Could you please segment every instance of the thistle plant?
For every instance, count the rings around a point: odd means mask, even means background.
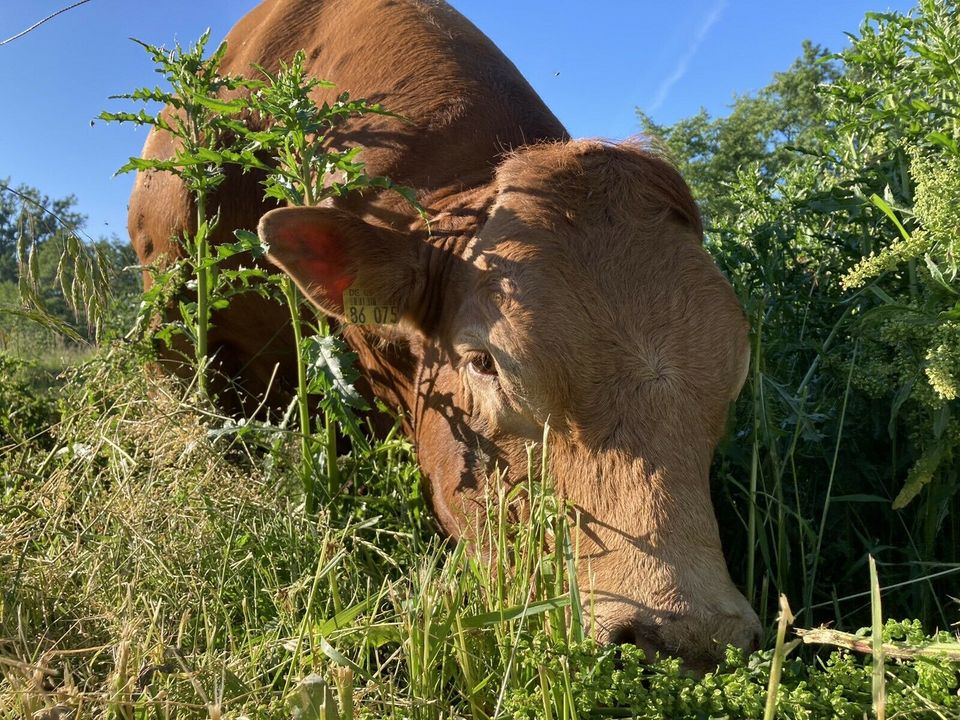
[[[172,52],[141,42],[171,90],[142,88],[118,98],[167,104],[169,108],[153,116],[144,110],[134,113],[101,113],[101,119],[151,126],[174,136],[180,144],[173,157],[167,159],[131,158],[119,171],[171,171],[183,181],[195,201],[197,230],[193,236],[182,238],[196,288],[197,302],[179,302],[182,324],[195,348],[195,360],[201,387],[206,388],[204,370],[208,361],[207,338],[211,309],[225,309],[235,294],[254,291],[287,305],[298,355],[296,408],[300,431],[300,473],[308,511],[316,510],[315,478],[320,463],[326,476],[326,495],[334,497],[340,486],[336,444],[338,426],[357,444],[366,443],[356,411],[367,408],[352,386],[357,376],[349,349],[341,339],[330,336],[330,328],[322,318],[317,321],[318,338],[309,333],[301,311],[302,299],[292,280],[284,274],[272,274],[259,267],[221,268],[221,262],[243,252],[259,259],[265,252],[255,233],[243,228],[235,231],[237,242],[210,247],[209,237],[219,221],[218,209],[208,207],[211,194],[222,182],[227,164],[264,173],[264,196],[289,205],[310,205],[365,188],[384,189],[399,193],[417,207],[413,192],[384,177],[368,176],[358,157],[361,147],[338,152],[329,145],[330,133],[349,118],[369,113],[388,114],[381,106],[340,93],[335,102],[318,105],[314,98],[317,90],[333,87],[332,83],[307,75],[303,51],[273,73],[258,65],[251,68],[262,77],[251,79],[219,74],[227,46],[223,43],[206,59],[204,55],[210,31],[186,51],[177,45]],[[322,424],[319,443],[313,436],[309,395],[321,394]],[[171,293],[159,283],[148,306],[169,302]],[[168,281],[177,277],[176,269],[163,271]],[[166,336],[175,330],[169,323],[161,332]]]
[[[212,256],[209,239],[219,220],[219,212],[208,207],[209,196],[223,181],[225,163],[243,159],[238,153],[230,152],[242,136],[244,127],[236,117],[248,106],[242,95],[228,100],[223,95],[256,88],[259,83],[238,77],[221,75],[220,70],[227,44],[221,43],[209,57],[204,56],[210,33],[208,29],[194,45],[185,50],[178,44],[171,50],[134,40],[146,50],[169,88],[140,88],[131,93],[112,97],[151,105],[158,102],[167,108],[153,115],[144,108],[136,112],[103,112],[98,117],[106,121],[149,126],[174,136],[177,148],[171,158],[146,158],[132,157],[116,172],[145,171],[165,171],[180,177],[195,203],[195,231],[181,239],[187,256],[195,287],[196,301],[178,303],[184,327],[194,345],[199,387],[206,392],[205,372],[208,361],[208,335],[216,281],[218,258]]]
[[[289,63],[281,62],[277,73],[256,67],[265,80],[249,97],[249,109],[259,129],[244,131],[245,149],[238,161],[246,169],[254,168],[268,172],[264,182],[265,196],[293,206],[308,206],[366,188],[381,188],[397,192],[417,207],[412,191],[384,177],[369,177],[359,159],[359,146],[341,152],[329,146],[330,133],[346,120],[369,113],[390,114],[380,106],[340,93],[335,102],[318,105],[314,98],[315,90],[334,87],[330,82],[309,76],[304,66],[305,54],[300,50]],[[315,442],[311,430],[309,394],[322,395],[321,453],[328,497],[334,497],[340,486],[336,444],[338,425],[355,445],[367,445],[355,411],[368,408],[353,386],[357,376],[352,352],[340,338],[332,336],[324,318],[317,319],[318,336],[307,336],[301,310],[302,298],[291,278],[283,274],[272,277],[288,307],[297,350],[297,406],[300,426],[301,472],[308,510],[315,508]],[[255,249],[260,245],[255,233],[240,229],[235,233],[241,244]],[[256,159],[265,155],[272,159],[268,164]]]
[[[257,66],[266,81],[249,97],[249,107],[263,129],[248,131],[244,135],[249,158],[263,153],[273,158],[269,165],[248,161],[243,165],[268,171],[264,182],[265,196],[291,205],[310,206],[330,197],[375,184],[365,175],[357,157],[360,147],[340,153],[327,145],[328,133],[348,118],[366,113],[384,113],[380,105],[370,105],[362,100],[351,100],[348,93],[341,93],[335,103],[318,106],[311,95],[316,89],[333,87],[332,83],[308,75],[304,67],[305,55],[300,50],[289,64],[282,62],[276,74]],[[305,337],[300,294],[290,277],[278,274],[275,278],[289,311],[297,349],[297,402],[301,440],[301,470],[308,509],[314,507],[313,466],[314,455],[308,395],[319,392],[325,398],[322,430],[324,467],[327,478],[327,494],[332,497],[340,486],[336,446],[337,417],[350,418],[355,431],[359,428],[352,409],[364,409],[365,405],[352,386],[355,376],[346,345],[330,337]],[[239,241],[256,245],[258,241],[253,233],[241,230],[237,234]],[[321,318],[318,329],[322,336],[329,336],[329,327]],[[355,442],[363,442],[361,432],[349,432]],[[343,180],[331,181],[330,175],[339,172]]]

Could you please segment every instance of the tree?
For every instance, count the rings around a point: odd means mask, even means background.
[[[774,74],[774,80],[754,96],[741,96],[736,99],[728,116],[713,119],[705,110],[669,126],[659,125],[638,108],[637,113],[644,132],[663,141],[694,193],[708,229],[736,210],[736,204],[731,195],[730,188],[740,170],[756,165],[761,176],[768,179],[779,178],[785,167],[796,161],[794,149],[799,146],[814,153],[824,146],[824,128],[818,121],[823,116],[824,100],[818,88],[837,79],[841,69],[820,46],[804,41],[802,54],[787,71]]]
[[[14,188],[9,180],[0,181],[0,340],[3,346],[29,347],[49,344],[51,327],[68,331],[75,324],[80,328],[70,336],[92,338],[91,325],[108,325],[117,329],[130,321],[131,308],[136,308],[140,287],[138,273],[123,269],[136,263],[136,257],[129,245],[116,243],[103,238],[83,242],[80,238],[87,218],[75,209],[76,199],[73,195],[53,200],[35,188],[23,184]]]
[[[742,558],[748,597],[769,588],[768,599],[782,592],[806,606],[804,623],[829,620],[856,626],[868,618],[847,618],[838,599],[862,591],[867,554],[878,557],[886,584],[905,583],[886,611],[942,624],[952,621],[940,602],[956,579],[931,580],[930,567],[960,562],[960,473],[956,459],[960,449],[960,227],[960,126],[956,110],[960,89],[960,8],[956,0],[920,0],[911,14],[869,13],[849,48],[834,56],[808,43],[794,65],[756,95],[738,98],[727,117],[711,118],[705,111],[665,127],[640,114],[643,130],[661,138],[691,186],[704,214],[708,247],[737,290],[753,328],[752,368],[738,406],[735,439],[720,455],[718,511],[732,558]],[[816,607],[838,608],[833,618],[814,611]]]
[[[35,188],[22,184],[14,188],[9,178],[0,180],[0,282],[16,282],[19,274],[17,263],[17,246],[38,249],[51,240],[62,236],[64,232],[79,232],[85,224],[86,217],[75,210],[76,197],[72,195],[52,200]]]

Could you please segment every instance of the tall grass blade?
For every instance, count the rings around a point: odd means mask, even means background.
[[[785,642],[787,629],[794,619],[786,595],[780,595],[780,608],[776,644],[772,660],[764,713],[764,720],[775,720],[777,705],[777,700],[784,660],[789,652],[799,644],[800,640],[794,640],[789,643]]]
[[[871,630],[873,657],[872,686],[872,700],[875,717],[879,720],[885,720],[886,712],[885,663],[883,640],[883,625],[880,588],[878,580],[875,558],[870,554],[869,559],[872,625]]]

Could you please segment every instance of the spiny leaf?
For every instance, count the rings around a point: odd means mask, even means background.
[[[302,350],[308,373],[308,392],[317,393],[332,394],[347,406],[359,409],[365,409],[366,405],[354,387],[354,383],[360,376],[354,366],[356,357],[341,338],[329,336],[312,336],[304,339]]]

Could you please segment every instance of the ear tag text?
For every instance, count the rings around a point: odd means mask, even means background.
[[[383,302],[371,293],[359,287],[351,286],[344,291],[343,298],[344,315],[350,324],[393,324],[399,322],[400,316],[398,304],[388,304]]]

